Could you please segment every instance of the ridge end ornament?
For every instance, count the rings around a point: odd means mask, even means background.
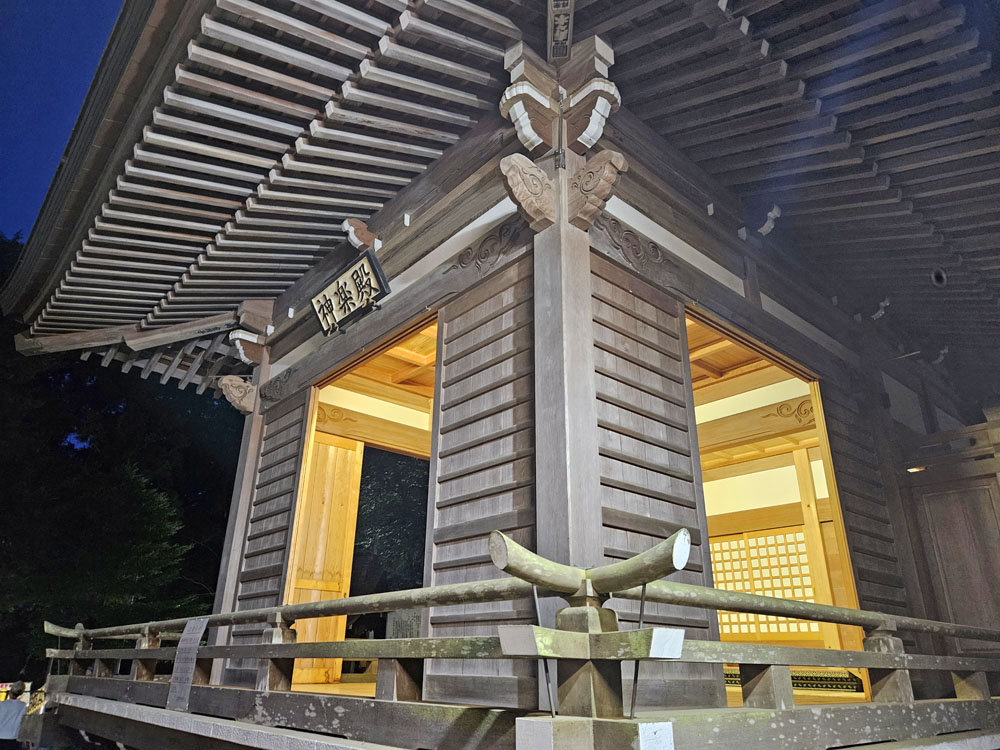
[[[546,173],[538,167],[527,157],[521,154],[512,154],[503,158],[500,163],[500,169],[505,179],[505,184],[508,193],[528,222],[531,229],[537,232],[544,230],[555,223],[555,190],[552,182]]]
[[[628,161],[621,153],[611,150],[604,150],[588,160],[574,175],[570,181],[570,191],[568,207],[568,219],[571,224],[585,231],[590,228],[603,211],[605,203],[610,196],[620,175],[628,170]]]
[[[220,389],[228,402],[242,414],[247,415],[253,413],[257,399],[257,387],[237,375],[226,375],[221,377],[218,384]]]

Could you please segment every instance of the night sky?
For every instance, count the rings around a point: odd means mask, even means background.
[[[27,238],[64,150],[115,20],[122,5],[122,0],[0,0],[0,231],[9,236],[19,231]]]

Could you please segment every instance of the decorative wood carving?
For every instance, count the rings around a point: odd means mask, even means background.
[[[747,216],[746,220],[749,227],[759,225],[755,232],[763,236],[767,236],[775,227],[776,221],[782,214],[781,208],[776,203],[769,206],[762,206],[756,209],[752,208],[747,210]],[[743,241],[749,242],[753,235],[746,225],[738,230],[738,234]]]
[[[468,268],[474,265],[480,277],[487,275],[497,264],[502,257],[510,251],[518,246],[525,225],[519,218],[508,222],[498,227],[481,239],[477,244],[467,247],[457,257],[455,263],[450,266],[445,273],[455,270]]]
[[[558,120],[565,119],[566,136],[565,147],[582,154],[594,146],[601,136],[608,116],[618,109],[621,99],[616,85],[607,78],[608,68],[613,62],[613,54],[609,45],[596,36],[573,45],[571,58],[557,68],[548,65],[522,43],[508,49],[504,64],[511,75],[511,86],[506,89],[500,100],[500,112],[512,122],[523,145],[534,157],[558,147]],[[559,0],[550,0],[555,5],[560,5]]]
[[[616,219],[610,217],[603,213],[596,221],[595,226],[605,233],[611,243],[621,254],[624,259],[637,270],[643,270],[648,263],[659,264],[663,262],[665,258],[663,250],[656,244],[643,238]]]
[[[514,83],[503,92],[500,102],[500,113],[512,121],[520,141],[531,154],[542,153],[553,146],[552,127],[559,114],[558,100],[547,95],[527,80]]]
[[[242,414],[249,414],[253,412],[256,404],[258,388],[237,375],[225,375],[220,378],[219,387],[228,402]]]
[[[528,158],[521,154],[512,154],[503,158],[500,163],[500,169],[504,176],[508,193],[517,205],[533,230],[539,232],[552,225],[555,220],[555,189],[549,177]]]
[[[245,363],[252,366],[259,364],[262,360],[265,336],[258,334],[243,330],[236,330],[229,333],[228,339],[233,345],[240,359]]]
[[[263,401],[272,403],[281,401],[287,395],[286,391],[294,370],[293,368],[287,368],[264,384],[259,389],[259,395]]]
[[[783,419],[790,419],[794,418],[798,424],[808,423],[813,421],[813,405],[811,399],[807,398],[800,401],[796,404],[789,402],[784,402],[778,405],[773,413],[766,414],[764,418],[771,418],[775,417]]]
[[[596,155],[586,162],[571,179],[568,203],[568,220],[575,226],[586,231],[602,213],[606,201],[610,196],[620,174],[628,171],[628,163],[624,156],[616,151],[607,150]]]
[[[584,153],[595,145],[601,136],[607,118],[621,105],[621,97],[615,84],[606,78],[593,78],[569,96],[566,112],[567,140],[570,149],[578,153]]]
[[[381,240],[375,234],[368,230],[366,223],[358,219],[351,218],[343,220],[342,227],[347,234],[347,239],[352,246],[363,252],[369,249],[377,251],[381,248],[382,244]]]

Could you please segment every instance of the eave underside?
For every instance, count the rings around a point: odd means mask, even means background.
[[[846,309],[870,318],[887,299],[893,320],[922,348],[997,344],[1000,223],[1000,102],[983,7],[930,0],[673,0],[669,2],[576,0],[574,39],[600,33],[616,51],[611,76],[621,91],[624,106],[701,168],[685,188],[693,200],[735,207],[753,234],[779,208],[767,245],[787,254]],[[33,308],[22,301],[34,337],[136,324],[142,329],[172,326],[234,310],[245,299],[278,297],[344,241],[344,219],[378,222],[381,210],[495,108],[508,79],[502,63],[505,48],[522,37],[538,47],[544,18],[540,4],[428,0],[409,9],[403,0],[268,0],[215,0],[169,68],[166,87],[155,87],[138,143],[128,143],[123,163],[108,162],[105,179],[113,185],[90,219],[67,202],[58,224],[78,226],[62,247],[65,268]],[[50,248],[37,264],[58,269]]]

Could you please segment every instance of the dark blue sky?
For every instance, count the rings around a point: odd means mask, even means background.
[[[20,230],[27,238],[69,137],[123,0],[0,0],[0,232],[11,235]]]

